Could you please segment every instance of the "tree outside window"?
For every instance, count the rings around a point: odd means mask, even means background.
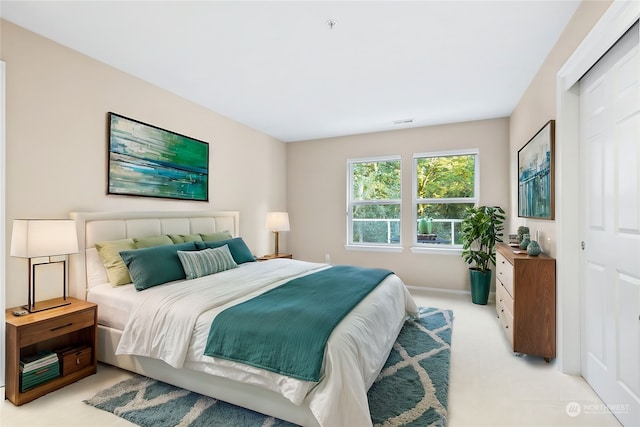
[[[369,245],[399,245],[401,233],[401,163],[400,156],[370,159],[357,159],[348,161],[348,178],[349,184],[348,199],[348,243],[356,245],[360,244]]]
[[[461,244],[460,237],[461,222],[466,208],[476,204],[478,196],[478,170],[477,151],[463,151],[465,152],[427,153],[414,155],[415,237],[414,243],[421,245],[457,246]]]

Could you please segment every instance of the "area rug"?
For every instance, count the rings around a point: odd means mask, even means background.
[[[368,398],[372,420],[375,426],[446,426],[451,336],[453,315],[452,311],[432,308],[421,308],[419,318],[406,321],[383,369],[368,392]],[[142,427],[197,427],[212,426],[237,427],[260,426],[295,426],[290,423],[141,376],[135,376],[98,393],[85,403],[114,414]]]

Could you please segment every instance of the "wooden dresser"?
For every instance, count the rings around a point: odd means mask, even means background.
[[[517,255],[511,247],[503,243],[498,243],[496,250],[496,309],[506,335],[514,352],[543,357],[547,362],[556,355],[556,278],[555,259],[543,254],[533,257],[525,253]]]

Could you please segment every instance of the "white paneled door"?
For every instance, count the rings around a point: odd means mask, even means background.
[[[583,249],[581,259],[582,309],[582,371],[584,377],[608,407],[625,426],[640,426],[640,84],[639,32],[637,23],[580,81],[580,141],[581,197],[581,232]]]

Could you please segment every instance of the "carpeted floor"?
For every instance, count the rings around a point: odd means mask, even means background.
[[[420,319],[406,321],[383,369],[369,391],[368,396],[373,425],[396,426],[446,426],[451,336],[453,313],[449,310],[426,308],[421,310]],[[100,392],[85,403],[110,412],[143,427],[257,426],[291,426],[292,424],[261,414],[141,376],[136,376]]]

